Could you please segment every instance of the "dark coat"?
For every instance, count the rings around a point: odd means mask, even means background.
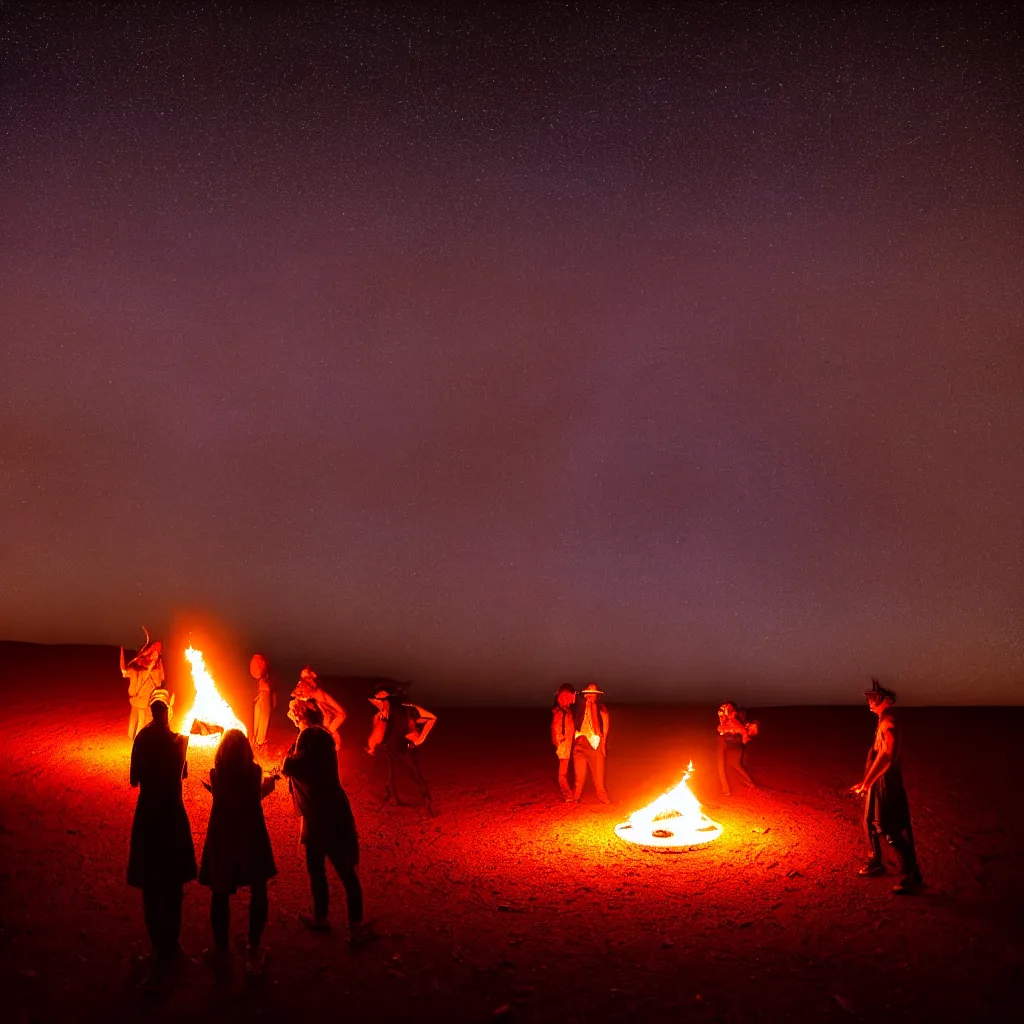
[[[226,773],[213,768],[210,775],[213,804],[198,877],[200,884],[210,887],[216,893],[233,894],[237,888],[263,882],[277,874],[261,802],[273,789],[273,782],[263,783],[261,766],[250,762],[241,773]]]
[[[197,869],[190,825],[183,803],[181,785],[182,779],[187,773],[186,759],[188,738],[172,732],[166,724],[154,721],[143,728],[135,737],[131,755],[130,782],[140,790],[133,822],[127,874],[128,885],[145,888],[179,885],[196,878]]]
[[[284,760],[281,773],[289,779],[289,787],[296,810],[304,819],[299,841],[335,851],[352,865],[359,864],[359,849],[357,831],[349,801],[341,785],[338,774],[337,754],[332,735],[322,727],[312,726],[301,730],[291,753]]]

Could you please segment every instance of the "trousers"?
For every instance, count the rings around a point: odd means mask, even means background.
[[[419,765],[416,749],[410,746],[405,749],[389,746],[385,747],[388,762],[388,780],[386,784],[387,796],[390,801],[398,802],[397,773],[399,766],[410,776],[419,790],[423,802],[429,808],[431,803],[430,792],[425,778]]]
[[[606,755],[603,746],[596,751],[585,738],[581,737],[575,741],[573,749],[573,764],[575,777],[574,800],[580,800],[589,770],[592,774],[594,787],[598,799],[604,803],[610,802],[605,786]]]
[[[306,864],[310,882],[314,913],[317,920],[325,920],[329,909],[329,891],[326,873],[326,860],[330,861],[341,882],[345,892],[350,925],[359,925],[363,920],[363,893],[355,866],[337,850],[331,846],[307,839],[306,846]]]

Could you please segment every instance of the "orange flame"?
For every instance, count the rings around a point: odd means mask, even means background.
[[[713,841],[722,834],[722,826],[705,815],[698,800],[689,789],[687,782],[693,771],[693,764],[691,760],[681,782],[645,807],[632,813],[627,821],[616,826],[615,833],[624,840],[653,849],[683,849]]]
[[[219,694],[214,681],[206,667],[202,652],[190,646],[185,652],[185,658],[189,661],[196,692],[196,697],[191,711],[184,717],[181,732],[190,736],[190,743],[199,746],[217,746],[223,734],[216,732],[204,735],[190,735],[193,723],[197,721],[221,727],[226,731],[233,728],[238,729],[247,735],[247,729],[243,723],[237,719],[230,707]]]

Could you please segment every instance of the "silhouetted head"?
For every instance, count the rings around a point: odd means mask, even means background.
[[[254,762],[254,758],[251,746],[245,734],[240,729],[229,729],[224,733],[215,755],[214,764],[217,769],[226,769],[230,771],[243,767]]]
[[[874,711],[879,712],[892,705],[896,702],[896,694],[891,690],[881,686],[878,679],[872,678],[872,689],[864,691],[869,708]]]
[[[738,709],[735,703],[730,701],[725,701],[718,709],[718,715],[720,719],[726,719],[735,716],[737,713]]]
[[[250,675],[255,679],[260,679],[266,676],[267,672],[267,662],[265,657],[261,654],[256,653],[252,656],[249,667]]]
[[[153,721],[161,725],[167,725],[169,718],[169,703],[166,699],[167,695],[166,691],[157,690],[154,694],[149,706]],[[163,697],[156,696],[162,693]]]
[[[573,686],[568,683],[562,683],[556,692],[554,707],[558,708],[567,709],[575,702],[576,696],[576,692]]]
[[[588,683],[579,693],[589,702],[596,702],[597,698],[604,695],[604,691],[600,690],[596,683]]]
[[[300,729],[312,726],[322,726],[324,721],[324,714],[315,699],[295,701],[295,713]]]

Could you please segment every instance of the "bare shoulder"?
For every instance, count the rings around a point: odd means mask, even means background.
[[[880,730],[891,733],[895,732],[897,728],[897,721],[896,717],[891,710],[887,710],[880,716],[879,728]]]

